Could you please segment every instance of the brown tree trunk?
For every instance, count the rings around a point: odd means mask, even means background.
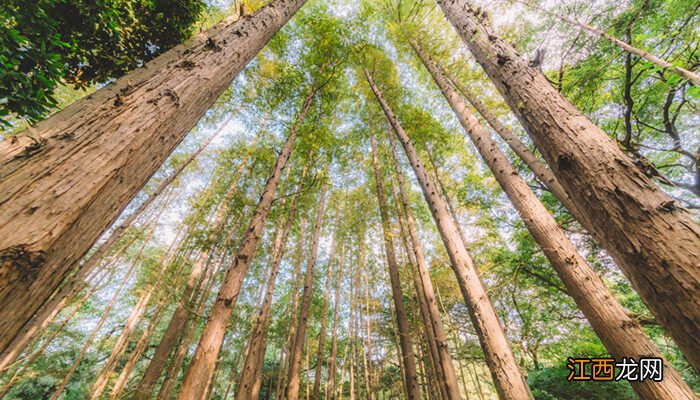
[[[336,399],[337,382],[336,378],[337,360],[337,348],[338,322],[339,318],[341,289],[344,266],[344,252],[342,246],[340,256],[338,263],[338,273],[336,278],[336,282],[334,300],[334,313],[332,330],[331,351],[331,355],[329,365],[329,375],[326,387],[326,393],[325,400]]]
[[[0,351],[4,350],[28,321],[47,300],[77,262],[144,184],[238,74],[305,2],[305,0],[276,0],[252,15],[233,22],[225,21],[187,42],[172,49],[140,68],[68,107],[30,129],[41,140],[38,145],[25,135],[14,141],[0,141],[0,302]]]
[[[264,299],[250,335],[246,356],[241,370],[235,395],[235,400],[250,399],[257,399],[260,388],[260,374],[262,373],[271,308],[276,279],[285,249],[288,237],[296,217],[299,199],[299,193],[304,183],[307,168],[304,168],[297,188],[297,192],[285,219],[280,218],[275,235],[272,254],[271,270],[269,276]]]
[[[193,307],[197,297],[192,295],[201,280],[213,248],[205,248],[200,252],[193,265],[181,296],[181,301],[176,308],[151,360],[135,390],[133,399],[149,399],[154,388],[163,371],[170,356],[184,330],[189,318],[189,312]],[[224,224],[229,211],[230,200],[236,191],[241,181],[241,177],[256,146],[258,138],[264,129],[267,121],[266,117],[258,134],[250,145],[248,150],[241,161],[232,181],[223,197],[215,216],[208,237],[207,243],[213,243],[218,236]],[[232,231],[224,246],[225,248],[233,233]]]
[[[458,230],[435,186],[425,170],[412,143],[367,71],[365,70],[366,77],[389,122],[402,144],[420,184],[429,207],[440,232],[472,321],[475,328],[498,391],[501,398],[514,399],[527,399],[532,397],[505,335],[501,328],[497,315],[490,301],[469,253],[459,235]],[[455,387],[455,395],[459,398],[456,376],[452,368],[451,385]]]
[[[312,240],[310,257],[307,263],[301,307],[294,343],[289,359],[289,363],[288,384],[286,390],[286,396],[287,400],[298,400],[300,387],[300,374],[302,362],[303,350],[311,302],[313,293],[313,276],[316,262],[325,201],[328,183],[325,181],[321,191]]]
[[[411,39],[411,44],[447,100],[462,126],[467,132],[479,152],[521,217],[525,225],[566,286],[569,293],[588,320],[610,353],[616,358],[629,357],[636,359],[644,357],[662,358],[661,353],[644,333],[640,325],[632,320],[603,282],[575,248],[553,218],[474,116],[470,113],[466,104],[441,72],[439,67],[426,53],[415,40]],[[694,394],[668,362],[664,361],[665,376],[662,382],[647,380],[630,383],[642,399],[671,398],[676,399],[693,399]]]
[[[399,338],[401,361],[404,371],[404,379],[408,398],[412,400],[419,400],[421,397],[419,388],[417,382],[417,375],[414,355],[412,347],[412,341],[405,309],[403,301],[403,296],[395,250],[393,242],[388,211],[377,154],[377,149],[376,138],[372,137],[373,168],[375,176],[378,202],[382,224],[383,235],[393,299],[394,309],[396,315],[397,333]]]
[[[327,319],[329,300],[334,263],[337,234],[338,229],[340,224],[338,219],[338,221],[332,237],[331,244],[326,282],[324,293],[324,303],[321,316],[321,325],[318,337],[318,347],[314,379],[314,383],[312,395],[312,400],[321,400],[320,391],[322,368],[326,336],[325,334],[327,323]]]
[[[235,306],[243,279],[250,263],[255,254],[263,226],[266,220],[283,170],[291,154],[300,126],[309,110],[316,92],[314,89],[306,98],[301,112],[290,132],[284,146],[279,155],[253,214],[251,221],[238,249],[236,258],[226,272],[218,295],[206,324],[194,356],[183,382],[178,398],[182,400],[188,399],[201,398],[213,374],[214,368],[231,314]]]
[[[542,73],[528,65],[509,44],[497,35],[491,27],[485,24],[465,0],[437,0],[440,6],[521,122],[581,214],[584,226],[590,226],[591,232],[610,254],[629,279],[639,295],[675,341],[696,371],[700,371],[700,311],[700,270],[696,267],[700,245],[700,229],[692,214],[674,201],[648,178],[617,146],[604,132],[589,120],[549,84]]]
[[[459,398],[456,374],[454,370],[454,365],[450,356],[443,324],[437,305],[433,287],[428,270],[423,247],[418,234],[416,222],[410,207],[410,202],[405,187],[405,180],[399,164],[397,151],[393,138],[389,136],[391,144],[397,182],[394,190],[398,192],[401,204],[400,209],[406,223],[399,217],[399,221],[409,262],[414,267],[412,273],[419,309],[423,320],[426,337],[426,342],[436,377],[436,381],[442,398],[446,399]],[[411,249],[409,250],[405,239],[406,233],[411,239]]]

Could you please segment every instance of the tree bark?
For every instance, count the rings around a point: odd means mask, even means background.
[[[403,295],[391,230],[387,204],[377,154],[377,147],[376,138],[372,137],[373,166],[383,234],[393,300],[400,347],[401,361],[404,371],[404,377],[407,395],[410,400],[419,400],[421,396],[417,381],[416,367],[408,321],[403,301]]]
[[[57,113],[30,129],[41,140],[39,145],[26,136],[0,143],[0,281],[0,350],[4,350],[22,328],[48,299],[73,266],[85,253],[238,74],[305,2],[305,0],[276,0],[252,15],[233,22],[225,21],[189,41],[170,50],[149,63]]]
[[[313,276],[317,259],[318,245],[323,217],[323,214],[328,183],[326,181],[321,190],[320,198],[317,212],[311,246],[311,251],[306,270],[304,284],[304,288],[298,325],[296,329],[294,344],[290,353],[289,363],[288,384],[286,390],[286,396],[287,400],[298,400],[300,387],[300,374],[303,357],[303,350],[310,308],[313,292]]]
[[[235,400],[252,399],[257,399],[260,388],[260,376],[262,372],[266,345],[272,301],[276,279],[286,246],[287,241],[296,216],[301,188],[303,186],[306,174],[306,168],[304,168],[292,204],[285,219],[280,218],[273,243],[271,270],[269,276],[264,299],[252,329],[243,366],[241,370],[235,395]]]
[[[243,279],[247,271],[250,262],[255,254],[262,230],[270,209],[283,170],[291,154],[300,126],[309,110],[316,92],[314,89],[307,97],[300,114],[292,128],[283,148],[279,154],[252,217],[251,221],[238,249],[237,254],[232,264],[226,272],[218,295],[206,324],[194,356],[183,382],[178,398],[179,400],[201,398],[212,377],[215,365],[222,343],[229,320],[235,306]]]
[[[440,232],[472,321],[500,396],[505,399],[527,399],[532,398],[531,394],[500,324],[494,308],[490,301],[468,251],[460,238],[457,227],[451,217],[431,178],[427,174],[412,143],[367,71],[365,70],[366,77],[389,122],[402,144],[420,184],[429,207]],[[455,387],[456,396],[459,397],[456,375],[453,368],[451,385]]]
[[[410,202],[405,187],[405,180],[399,162],[397,150],[393,138],[389,136],[397,181],[394,190],[398,192],[401,204],[400,209],[405,222],[399,217],[399,221],[409,262],[414,267],[412,273],[419,309],[424,325],[426,337],[426,343],[438,386],[441,397],[445,399],[457,398],[459,394],[456,375],[447,344],[447,340],[441,316],[438,309],[434,290],[428,270],[423,247],[418,234],[417,225],[410,206]],[[406,234],[411,238],[411,250],[409,250],[405,239]]]
[[[700,229],[692,214],[674,201],[648,178],[617,146],[604,132],[589,120],[548,83],[543,74],[528,65],[509,44],[497,35],[492,28],[482,21],[465,0],[437,0],[440,6],[520,121],[580,212],[584,226],[591,226],[591,232],[609,253],[630,280],[635,290],[675,341],[695,370],[700,371],[700,310],[700,271],[697,267],[700,244]]]
[[[336,282],[334,300],[334,313],[332,330],[331,351],[331,355],[329,365],[329,375],[326,387],[326,393],[325,400],[336,399],[337,383],[336,377],[337,361],[337,347],[338,323],[339,317],[341,292],[340,292],[343,275],[344,265],[344,252],[342,246],[340,256],[338,263],[338,273],[336,278]]]
[[[659,351],[643,331],[640,325],[631,319],[626,311],[558,226],[556,222],[481,125],[454,88],[449,83],[436,64],[414,39],[410,39],[411,44],[451,107],[463,127],[493,174],[521,217],[525,225],[566,286],[570,294],[610,353],[616,358],[629,357],[636,359],[647,357],[664,358]],[[630,382],[639,396],[644,399],[672,398],[677,399],[691,399],[695,397],[692,391],[668,362],[664,360],[665,379],[659,383],[649,380]]]

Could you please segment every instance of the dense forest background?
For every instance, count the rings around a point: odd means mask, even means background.
[[[353,2],[309,0],[233,80],[100,238],[52,290],[53,296],[34,315],[28,332],[5,347],[0,364],[0,399],[202,398],[289,398],[294,384],[302,398],[414,398],[406,377],[408,345],[420,398],[507,399],[495,378],[455,267],[455,254],[445,242],[457,239],[477,272],[522,376],[535,399],[621,399],[654,398],[626,382],[568,381],[567,358],[609,358],[615,338],[593,324],[573,286],[521,210],[539,200],[549,216],[531,217],[558,231],[553,243],[570,242],[579,267],[588,265],[600,279],[599,293],[630,320],[668,362],[666,372],[676,370],[678,390],[700,393],[700,378],[688,354],[635,289],[635,279],[613,259],[568,196],[562,199],[542,154],[439,6],[431,1],[384,0]],[[602,129],[643,175],[671,197],[666,207],[688,210],[697,223],[700,206],[700,145],[697,82],[614,44],[605,34],[692,73],[700,64],[698,0],[475,1],[471,9],[587,118]],[[186,40],[208,34],[221,21],[253,20],[265,1],[182,0],[8,1],[0,7],[0,118],[4,144],[26,139],[27,145],[6,160],[38,158],[47,141],[37,123],[99,96],[101,89],[136,70]],[[508,193],[497,168],[511,168],[521,178]],[[175,87],[160,97],[185,108],[187,97]],[[180,60],[175,69],[185,76],[207,67]],[[125,91],[104,103],[118,111],[129,95]],[[481,131],[495,143],[490,151],[475,145]],[[203,46],[222,55],[227,44],[208,39]],[[481,154],[500,156],[495,172]],[[436,223],[440,206],[454,225]],[[189,382],[199,382],[202,392],[188,392]],[[195,377],[210,368],[204,385]],[[454,226],[459,235],[451,238],[444,230]],[[472,119],[454,114],[462,106]]]

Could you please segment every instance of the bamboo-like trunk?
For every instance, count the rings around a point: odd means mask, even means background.
[[[459,235],[458,229],[451,217],[443,200],[437,192],[435,184],[426,172],[411,141],[369,74],[365,69],[367,80],[394,131],[402,144],[420,184],[447,251],[473,324],[475,328],[498,391],[502,398],[515,399],[528,399],[532,396],[500,324],[494,308],[490,301],[469,253]],[[459,398],[457,381],[453,367],[450,385],[455,388],[454,393]],[[447,343],[445,339],[441,343]]]
[[[184,44],[175,47],[147,64],[48,118],[30,129],[34,133],[0,143],[0,352],[4,350],[22,328],[49,298],[77,262],[92,245],[239,73],[306,1],[304,0],[275,0],[252,15],[233,22],[226,20]],[[40,137],[38,145],[29,136]]]
[[[520,121],[575,205],[593,235],[609,253],[628,278],[636,291],[677,344],[695,370],[700,371],[700,298],[700,270],[696,267],[700,245],[700,228],[693,215],[654,184],[610,138],[549,84],[545,76],[517,54],[514,48],[485,23],[466,0],[437,0],[440,6]]]
[[[556,222],[481,125],[454,88],[435,63],[415,40],[411,39],[411,44],[439,88],[491,171],[516,209],[527,228],[566,286],[570,294],[610,353],[616,358],[629,357],[636,359],[647,357],[664,358],[660,352],[642,330],[641,326],[632,319],[558,226]],[[637,393],[643,399],[671,398],[676,399],[693,399],[695,395],[669,363],[664,360],[664,380],[660,382],[649,380],[630,382]]]
[[[412,348],[412,341],[403,300],[403,294],[392,236],[387,204],[383,186],[377,153],[376,137],[372,137],[372,144],[373,166],[375,176],[377,195],[383,232],[384,244],[388,267],[394,307],[396,315],[397,334],[399,338],[401,363],[404,371],[404,381],[407,392],[407,397],[411,400],[419,400],[421,395],[417,382],[417,375],[414,355]]]
[[[316,217],[311,246],[311,251],[307,265],[305,276],[301,307],[299,318],[294,341],[294,345],[290,354],[289,363],[288,384],[286,390],[286,396],[287,400],[298,400],[300,388],[300,374],[303,358],[303,351],[310,308],[313,292],[313,276],[317,259],[318,245],[319,242],[328,182],[326,181],[322,186]]]

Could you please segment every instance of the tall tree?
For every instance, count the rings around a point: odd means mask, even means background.
[[[0,296],[0,351],[4,350],[33,315],[48,299],[73,266],[145,183],[187,133],[248,63],[305,2],[305,0],[276,0],[252,15],[231,23],[225,21],[184,44],[175,47],[141,68],[127,75],[29,129],[31,135],[0,143]],[[30,136],[39,138],[37,143]]]
[[[481,125],[462,99],[435,62],[414,38],[409,38],[410,43],[446,99],[463,127],[521,217],[525,225],[549,260],[577,304],[612,355],[617,358],[630,357],[637,359],[647,357],[664,358],[660,352],[644,333],[641,326],[633,320],[559,227],[556,222]],[[642,399],[670,398],[689,399],[695,397],[692,391],[665,359],[665,378],[660,383],[649,380],[631,383]]]
[[[625,273],[641,298],[672,337],[695,370],[700,372],[700,339],[696,333],[700,330],[700,271],[697,267],[698,249],[700,245],[700,227],[689,212],[666,194],[627,157],[607,135],[579,111],[552,86],[540,71],[532,67],[484,21],[482,14],[466,0],[436,0],[445,14],[520,121],[574,203],[594,236],[606,249]]]
[[[376,184],[376,188],[382,226],[384,244],[389,272],[397,329],[400,347],[401,359],[404,371],[404,377],[408,398],[412,400],[419,400],[421,396],[417,381],[417,375],[411,335],[408,325],[407,317],[403,301],[404,296],[402,291],[397,261],[393,242],[386,198],[382,182],[382,178],[377,153],[377,142],[374,135],[371,140],[372,150],[372,161]]]
[[[469,253],[459,235],[458,229],[436,187],[425,170],[412,143],[367,70],[365,70],[365,76],[387,119],[402,145],[418,180],[447,250],[465,302],[469,310],[471,319],[477,333],[499,395],[502,399],[523,399],[532,397],[521,371],[499,322],[498,317],[490,301]],[[453,370],[453,385],[457,388],[457,380]]]
[[[314,272],[317,259],[317,255],[324,210],[328,181],[326,180],[321,189],[315,222],[311,245],[311,249],[306,268],[301,306],[295,337],[289,359],[289,363],[288,382],[286,390],[286,396],[287,400],[296,400],[299,398],[300,384],[301,377],[300,376],[303,358],[303,352],[313,291]]]

